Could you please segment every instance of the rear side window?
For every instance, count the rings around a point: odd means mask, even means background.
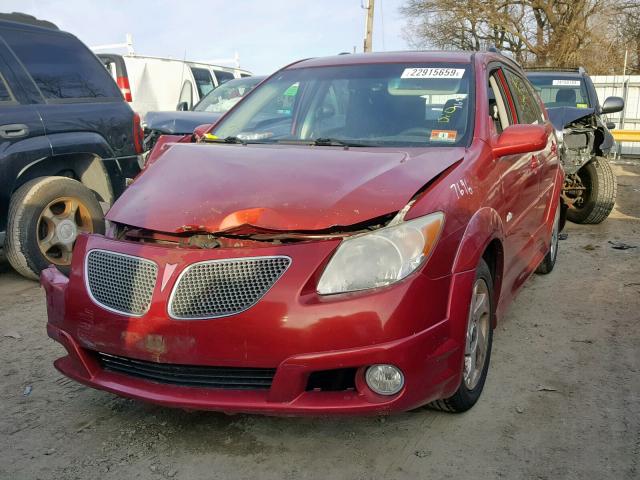
[[[0,73],[0,105],[9,103],[13,103],[13,97],[4,79]]]
[[[531,124],[542,123],[542,113],[530,87],[524,79],[510,71],[506,69],[505,73],[511,86],[511,90],[517,109],[519,123],[524,124]]]
[[[210,72],[206,69],[202,68],[190,67],[195,80],[197,89],[201,99],[202,98],[215,88]]]
[[[31,76],[43,95],[48,100],[72,100],[105,99],[122,100],[120,92],[112,79],[93,54],[80,42],[72,36],[56,34],[45,32],[34,32],[8,29],[3,32],[3,37]]]
[[[218,70],[214,70],[217,79],[219,84],[223,84],[227,81],[232,80],[235,78],[233,74],[233,73],[225,71]]]

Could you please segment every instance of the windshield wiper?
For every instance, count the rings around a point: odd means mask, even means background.
[[[369,145],[332,138],[326,137],[320,137],[313,140],[313,145],[318,146],[334,146],[355,147],[364,147]]]
[[[205,136],[203,138],[205,142],[221,143],[236,144],[241,144],[246,145],[247,143],[246,141],[239,138],[235,136],[229,136],[222,138],[213,138]]]

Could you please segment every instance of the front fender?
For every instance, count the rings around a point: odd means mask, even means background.
[[[454,260],[452,272],[457,273],[475,269],[486,248],[493,240],[497,239],[502,245],[505,237],[502,219],[495,209],[488,207],[484,207],[477,211],[468,223],[457,250]]]

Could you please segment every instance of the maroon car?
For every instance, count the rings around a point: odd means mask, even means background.
[[[213,126],[186,137],[161,137],[143,172],[108,213],[111,227],[105,235],[80,235],[68,278],[52,267],[41,274],[48,302],[48,334],[67,348],[68,354],[54,363],[61,372],[85,385],[172,407],[278,414],[376,414],[408,410],[429,403],[451,411],[466,411],[478,400],[487,377],[494,328],[521,286],[534,271],[549,273],[555,264],[562,213],[560,192],[563,182],[554,133],[542,105],[518,65],[496,53],[408,52],[341,56],[304,60],[282,69],[258,86]]]

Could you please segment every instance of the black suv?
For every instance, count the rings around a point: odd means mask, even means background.
[[[616,125],[609,123],[603,118],[604,114],[622,111],[624,107],[624,100],[619,97],[608,97],[601,106],[595,88],[584,68],[566,69],[547,68],[527,71],[527,75],[546,106],[550,119],[557,131],[559,142],[559,152],[566,175],[563,191],[564,202],[568,205],[567,218],[576,223],[591,224],[600,223],[609,215],[615,204],[617,186],[615,177],[607,158],[615,142],[609,130]]]
[[[124,100],[118,87],[101,62],[84,44],[71,34],[59,30],[55,25],[25,14],[0,14],[0,244],[12,266],[25,277],[36,278],[41,270],[52,264],[64,271],[69,268],[73,243],[80,232],[103,232],[105,227],[103,214],[124,189],[128,178],[133,178],[140,170],[138,154],[142,151],[143,135],[139,118]]]

